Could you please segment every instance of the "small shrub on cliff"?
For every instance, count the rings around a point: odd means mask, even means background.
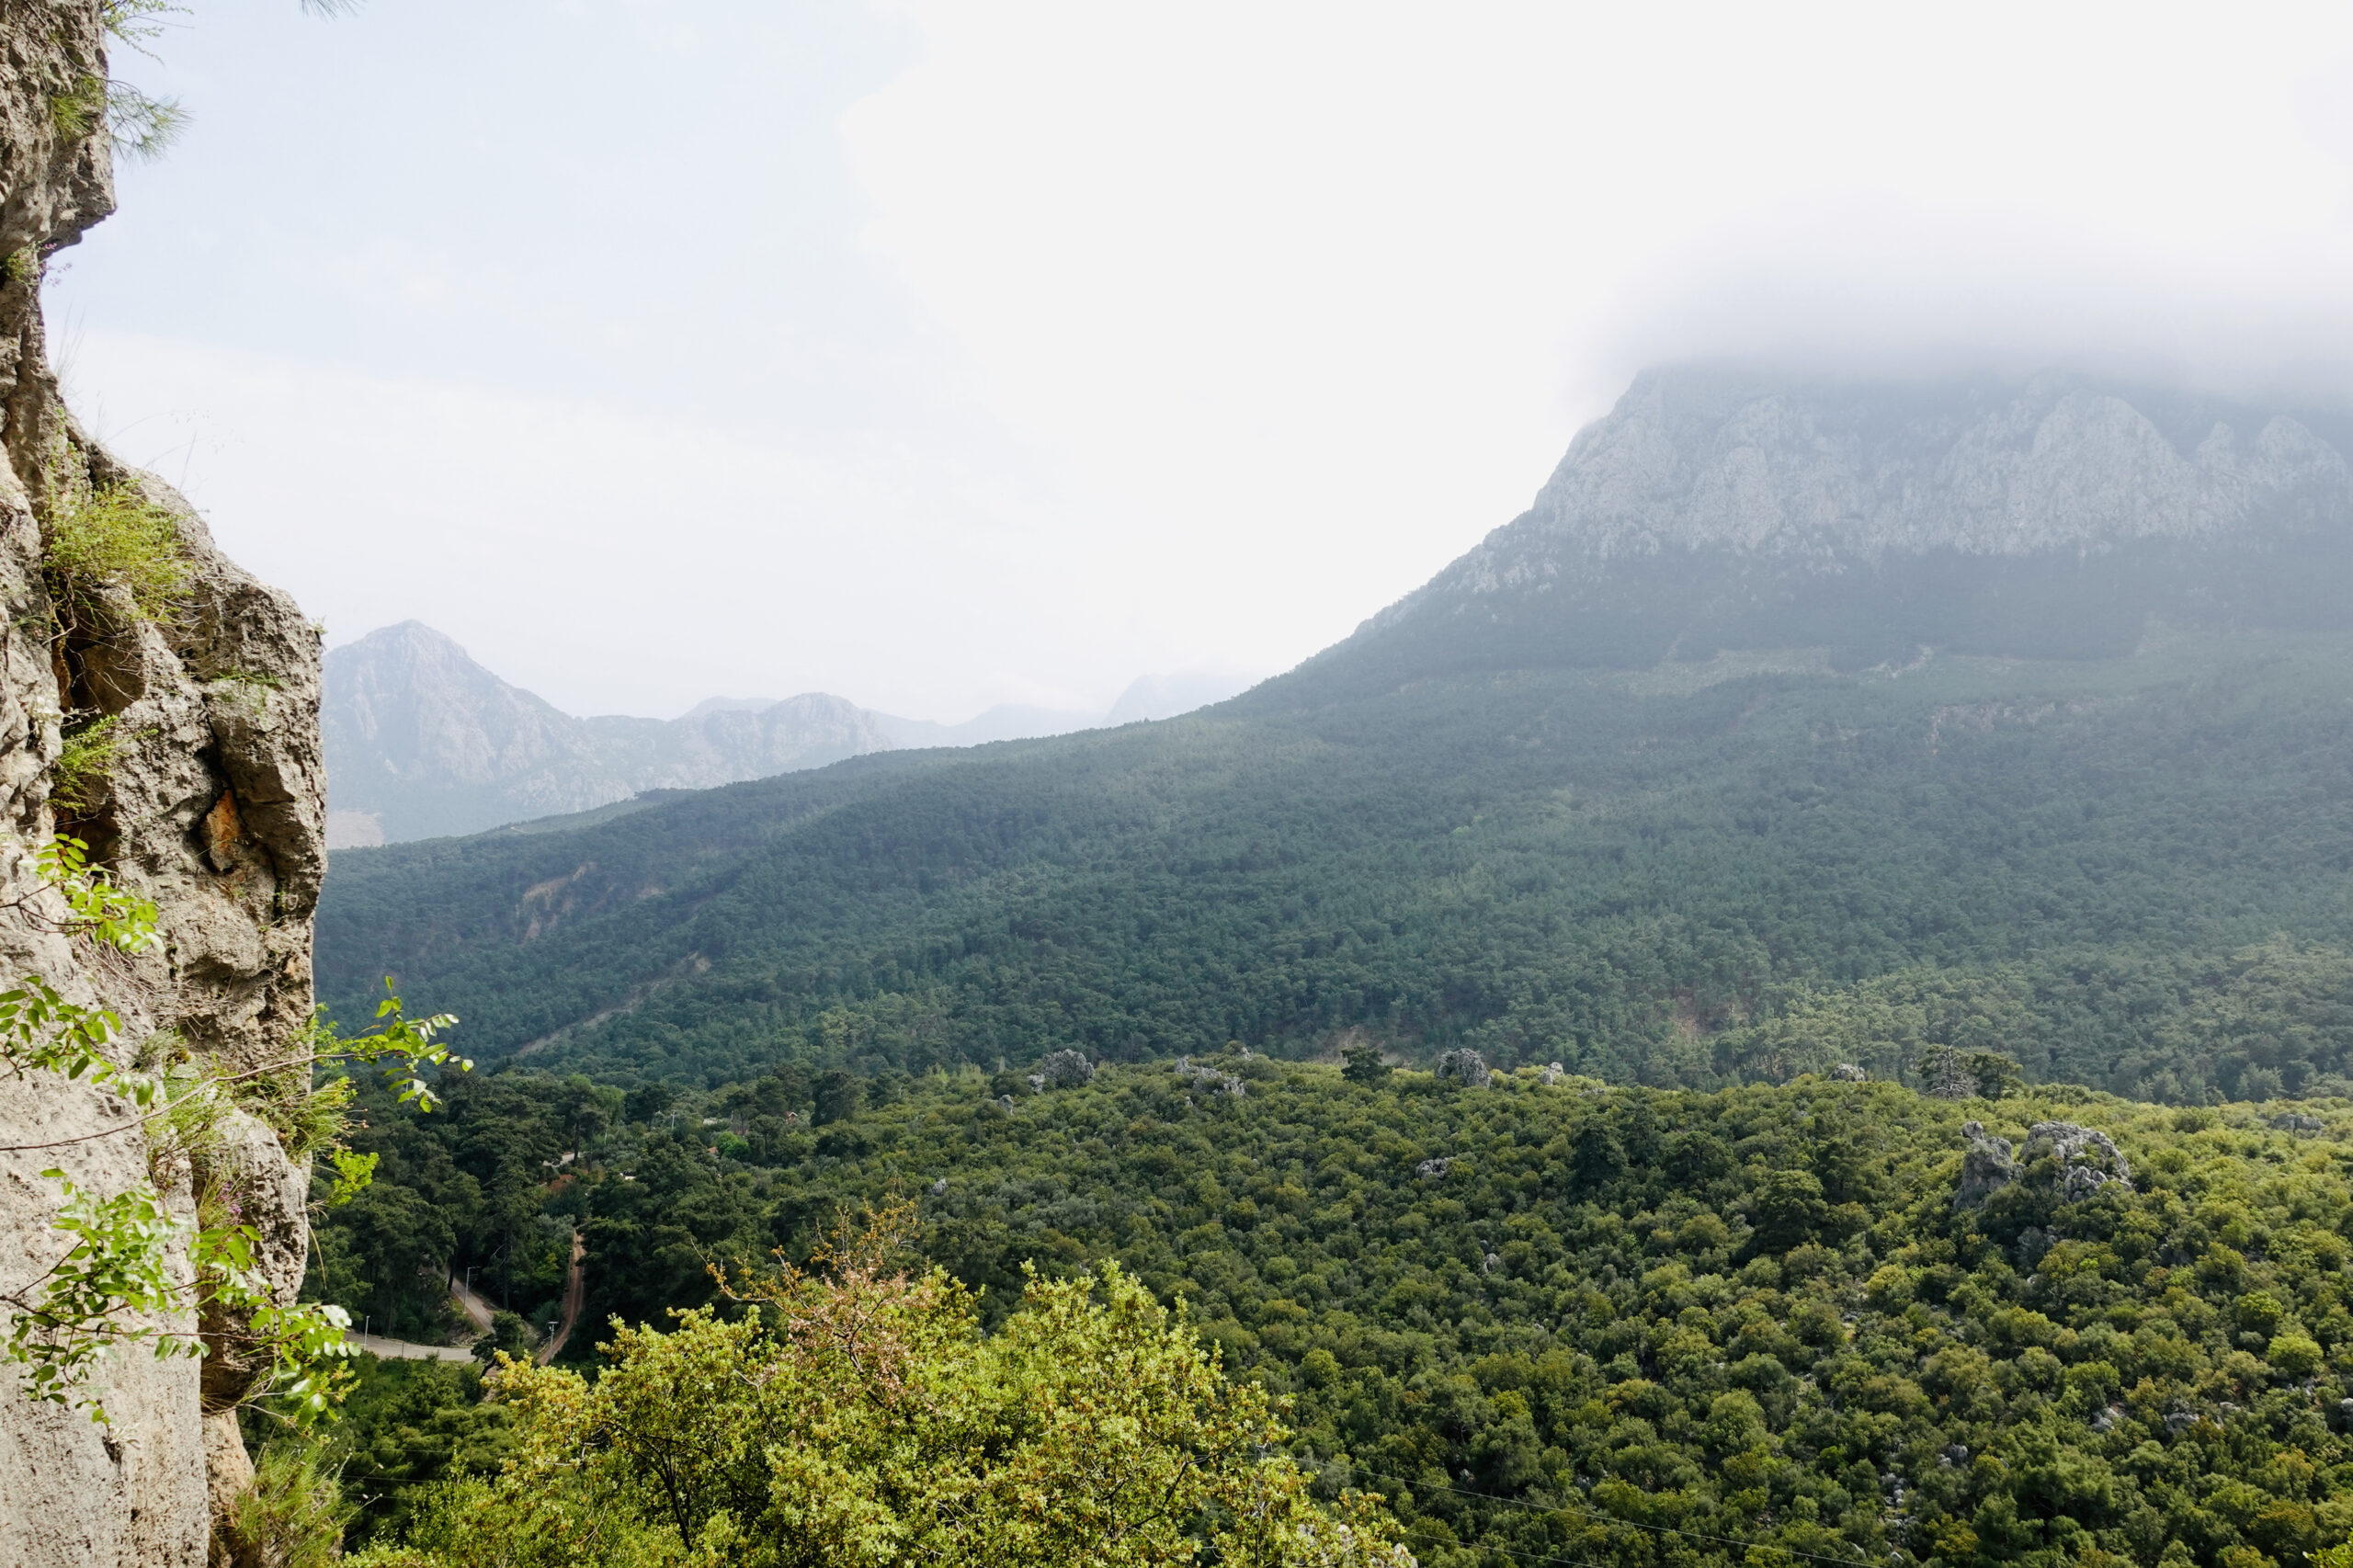
[[[377,1029],[348,1040],[322,1024],[302,1036],[293,1057],[231,1074],[185,1059],[176,1036],[152,1036],[131,1068],[115,1060],[122,1023],[110,1010],[72,1003],[39,974],[27,974],[0,994],[0,1066],[12,1079],[50,1073],[119,1096],[135,1113],[98,1134],[0,1147],[0,1153],[24,1153],[143,1129],[150,1139],[151,1177],[110,1196],[78,1189],[60,1168],[43,1170],[63,1197],[51,1227],[65,1243],[44,1271],[0,1296],[0,1362],[16,1366],[28,1396],[108,1418],[88,1384],[100,1361],[118,1346],[148,1345],[156,1356],[233,1355],[252,1374],[243,1399],[269,1404],[298,1426],[326,1413],[342,1394],[348,1318],[341,1307],[280,1303],[256,1269],[259,1239],[210,1169],[222,1119],[244,1087],[296,1074],[306,1084],[323,1065],[358,1061],[380,1065],[394,1082],[397,1102],[428,1108],[435,1101],[421,1067],[472,1068],[435,1040],[455,1018],[406,1019],[395,995],[379,1005]],[[90,937],[127,954],[159,944],[156,906],[90,867],[80,841],[59,837],[35,856],[36,873],[71,912],[63,921],[17,900],[15,906],[51,930]],[[339,1147],[340,1127],[320,1128],[336,1168],[335,1202],[367,1182],[374,1161]],[[161,1190],[185,1176],[195,1192],[195,1224],[172,1212]],[[204,1317],[203,1337],[163,1324],[193,1309]],[[172,1254],[184,1245],[189,1280]]]
[[[341,1498],[338,1476],[315,1442],[297,1437],[280,1437],[265,1444],[256,1459],[255,1477],[220,1523],[218,1547],[227,1547],[230,1563],[270,1564],[274,1568],[320,1568],[341,1560],[344,1530],[358,1509]]]
[[[59,756],[51,767],[51,801],[59,811],[70,816],[84,816],[97,807],[105,776],[126,739],[117,728],[115,716],[108,715],[64,735]]]
[[[119,615],[126,606],[137,619],[168,621],[180,612],[193,569],[181,540],[177,522],[169,510],[148,500],[137,485],[126,483],[79,493],[70,483],[61,486],[44,533],[44,561],[51,592],[72,614],[107,607]]]

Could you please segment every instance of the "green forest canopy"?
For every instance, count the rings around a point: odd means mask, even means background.
[[[319,923],[321,991],[337,1013],[357,1017],[389,971],[406,992],[461,1016],[476,1055],[704,1090],[789,1062],[873,1073],[1029,1062],[1056,1048],[1131,1062],[1242,1044],[1292,1058],[1366,1040],[1414,1061],[1468,1045],[1501,1065],[1551,1062],[1608,1081],[1710,1087],[1858,1063],[1908,1082],[1929,1048],[2003,1049],[2032,1077],[2175,1103],[2352,1089],[2353,640],[2319,636],[2177,637],[2134,657],[2075,663],[1954,658],[1848,675],[1794,653],[1619,672],[1559,670],[1453,676],[1336,697],[1289,678],[1188,720],[960,752],[892,754],[664,802],[588,825],[338,853]]]
[[[972,1294],[938,1269],[909,1270],[901,1251],[913,1217],[902,1203],[845,1223],[824,1253],[824,1272],[731,1268],[722,1293],[735,1312],[686,1312],[667,1333],[618,1327],[598,1377],[506,1360],[490,1378],[500,1406],[516,1414],[514,1452],[495,1478],[457,1477],[435,1487],[407,1522],[402,1545],[365,1555],[373,1568],[748,1568],[921,1562],[967,1568],[1178,1565],[1208,1556],[1229,1568],[1412,1568],[1380,1506],[1358,1493],[1319,1506],[1260,1385],[1228,1381],[1186,1326],[1110,1262],[1096,1275],[1028,1281],[1021,1311],[983,1336]]]
[[[1231,1371],[1290,1403],[1290,1451],[1325,1495],[1352,1485],[1383,1495],[1421,1562],[1453,1568],[1543,1558],[1676,1568],[1785,1561],[1758,1544],[1854,1562],[2274,1568],[2352,1532],[2353,1108],[2341,1101],[2167,1109],[2069,1088],[1952,1103],[1890,1084],[1821,1080],[1703,1092],[1615,1088],[1528,1070],[1480,1090],[1404,1071],[1370,1081],[1232,1051],[1200,1062],[1103,1068],[1086,1085],[1034,1091],[1015,1074],[824,1081],[793,1069],[676,1099],[510,1071],[457,1089],[449,1119],[379,1118],[380,1194],[412,1191],[421,1210],[498,1184],[484,1150],[514,1142],[563,1164],[508,1193],[556,1251],[575,1222],[588,1239],[592,1318],[663,1324],[665,1308],[717,1307],[707,1263],[804,1256],[839,1215],[902,1194],[918,1204],[921,1250],[976,1290],[982,1321],[995,1328],[1021,1298],[1024,1263],[1064,1281],[1114,1260],[1164,1304],[1182,1299]],[[394,1525],[421,1485],[489,1464],[514,1441],[500,1408],[475,1403],[469,1372],[385,1367],[354,1402],[347,1481]],[[2072,1158],[2031,1127],[2072,1123],[2112,1137],[2120,1164],[2081,1139]],[[1984,1148],[1962,1191],[1971,1119],[2018,1146],[2007,1170]],[[371,1221],[338,1214],[325,1233],[329,1256],[363,1256],[344,1233]]]

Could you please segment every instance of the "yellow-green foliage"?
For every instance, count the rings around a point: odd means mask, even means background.
[[[357,1508],[341,1498],[336,1476],[317,1442],[303,1437],[280,1437],[265,1444],[256,1460],[254,1481],[237,1498],[222,1528],[235,1562],[270,1563],[275,1568],[322,1568],[341,1560],[340,1548],[344,1528]]]
[[[118,615],[126,608],[140,619],[170,620],[183,605],[193,569],[171,511],[148,500],[136,484],[127,483],[75,494],[69,486],[53,502],[44,538],[45,561],[53,592],[76,608],[104,605]]]
[[[116,717],[109,715],[63,737],[60,754],[51,767],[51,803],[69,815],[82,815],[97,806],[104,777],[126,739],[116,728]]]
[[[83,74],[48,98],[52,131],[63,140],[73,141],[87,134],[104,114],[107,107],[107,83],[95,74]]]
[[[1946,1568],[2085,1562],[2287,1568],[2353,1528],[2353,1449],[2339,1402],[2353,1396],[2353,1116],[2340,1101],[2176,1109],[2050,1088],[1959,1105],[1883,1084],[1800,1083],[1707,1094],[1575,1090],[1519,1074],[1495,1090],[1451,1090],[1411,1071],[1364,1087],[1331,1070],[1220,1057],[1248,1094],[1204,1097],[1166,1068],[1108,1068],[1090,1085],[996,1104],[987,1079],[933,1078],[862,1114],[809,1131],[750,1116],[745,1141],[767,1171],[695,1182],[652,1133],[621,1180],[569,1189],[589,1214],[592,1287],[613,1298],[655,1280],[658,1239],[741,1204],[745,1249],[806,1235],[807,1216],[945,1177],[923,1200],[925,1252],[994,1296],[1026,1260],[1074,1274],[1115,1256],[1164,1301],[1183,1298],[1235,1374],[1288,1392],[1303,1449],[1388,1496],[1425,1564],[1487,1568],[1494,1548],[1622,1568],[1741,1563],[1751,1543],[1882,1565],[1893,1552]],[[2110,1133],[2133,1166],[2133,1182],[2070,1202],[2047,1160],[1977,1208],[1954,1207],[1968,1119],[2022,1144],[2036,1121],[2073,1121]]]
[[[1333,1069],[1227,1053],[1206,1060],[1247,1093],[1214,1095],[1165,1065],[1103,1065],[1088,1085],[1034,1094],[1016,1074],[837,1079],[792,1067],[685,1097],[643,1085],[598,1123],[590,1084],[509,1072],[464,1086],[429,1123],[382,1114],[357,1142],[383,1157],[372,1209],[339,1210],[322,1229],[322,1256],[367,1259],[368,1277],[410,1288],[421,1257],[472,1265],[536,1233],[517,1300],[552,1312],[574,1222],[587,1238],[587,1322],[655,1323],[713,1300],[702,1258],[801,1255],[835,1213],[918,1192],[922,1253],[971,1291],[985,1324],[1024,1297],[1024,1270],[1082,1282],[1110,1259],[1222,1350],[1225,1373],[1289,1399],[1290,1452],[1325,1481],[1381,1491],[1426,1568],[1493,1568],[1504,1552],[1609,1568],[1793,1568],[1785,1552],[1933,1568],[2293,1568],[2353,1529],[2353,1109],[2343,1099],[2173,1108],[2044,1085],[1989,1102],[1943,1102],[1887,1083],[1798,1082],[1701,1094],[1555,1082],[1524,1070],[1472,1091],[1408,1069],[1363,1085]],[[408,1477],[447,1476],[426,1438],[441,1416],[357,1417],[353,1475],[398,1498]],[[2072,1188],[2027,1140],[2041,1121],[2075,1122],[2113,1137],[2132,1181]],[[513,1223],[460,1176],[579,1149],[536,1227]],[[2019,1144],[2019,1176],[1974,1207],[1955,1204],[1971,1119]]]
[[[496,1479],[450,1486],[411,1531],[409,1547],[374,1561],[423,1565],[743,1564],[1138,1565],[1191,1563],[1205,1545],[1233,1568],[1402,1565],[1380,1510],[1358,1497],[1328,1511],[1308,1496],[1307,1478],[1279,1449],[1286,1436],[1260,1387],[1229,1382],[1184,1322],[1115,1266],[1063,1282],[1030,1279],[1024,1305],[995,1335],[983,1335],[972,1295],[938,1270],[915,1276],[890,1267],[893,1226],[873,1226],[834,1255],[831,1278],[734,1276],[730,1289],[753,1312],[729,1320],[706,1308],[679,1314],[673,1333],[617,1327],[607,1369],[592,1383],[569,1371],[507,1364],[492,1381],[517,1414],[519,1450]]]

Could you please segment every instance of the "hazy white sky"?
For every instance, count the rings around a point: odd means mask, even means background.
[[[123,172],[123,211],[63,256],[49,297],[74,402],[129,456],[184,483],[228,549],[347,638],[414,615],[455,635],[494,669],[576,711],[677,712],[702,697],[831,690],[894,712],[954,720],[1000,699],[1099,708],[1138,673],[1206,665],[1273,672],[1331,642],[1526,506],[1574,430],[1647,361],[1732,354],[1890,368],[2078,362],[2344,401],[2353,383],[2353,16],[2346,6],[1681,6],[984,0],[384,0],[327,23],[282,0],[196,0],[187,25],[118,74],[186,99],[195,124],[165,162]]]

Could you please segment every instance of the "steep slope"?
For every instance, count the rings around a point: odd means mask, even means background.
[[[751,707],[716,700],[675,722],[620,717],[574,718],[483,669],[452,641],[416,621],[380,630],[327,655],[324,723],[333,794],[332,836],[336,847],[473,832],[510,822],[595,808],[656,789],[695,789],[818,766],[893,744],[877,717],[837,697],[813,693]]]
[[[1578,442],[1536,510],[1302,669],[1187,720],[943,756],[880,757],[669,802],[580,831],[345,857],[322,920],[323,965],[336,1005],[356,1007],[381,974],[467,1017],[475,1051],[692,1082],[786,1058],[877,1066],[1027,1060],[1062,1045],[1122,1060],[1245,1044],[1295,1054],[1364,1037],[1412,1055],[1468,1044],[1502,1062],[1556,1061],[1611,1079],[1705,1084],[1866,1059],[1902,1077],[1937,1043],[2012,1050],[2034,1073],[2165,1099],[2353,1084],[2353,922],[2342,878],[2353,859],[2353,640],[2330,619],[2347,517],[2345,466],[2308,420],[2234,409],[2227,437],[2205,403],[2042,381],[2021,387],[1765,389],[1690,374],[1650,377]]]
[[[1735,650],[1822,647],[1841,668],[1909,657],[1915,648],[2042,658],[2110,657],[2132,651],[2152,617],[2178,626],[2323,629],[2353,626],[2353,608],[2336,589],[2353,568],[2353,485],[2343,415],[2259,408],[2169,392],[2117,388],[2052,372],[2018,385],[1974,382],[1894,386],[1796,381],[1699,369],[1649,372],[1575,441],[1529,511],[1306,667],[1283,699],[1463,669],[1643,665]]]
[[[6,462],[0,465],[0,588],[9,629],[0,656],[0,986],[40,974],[74,1005],[109,1008],[122,1023],[114,1051],[173,1048],[230,1074],[287,1058],[310,1016],[310,915],[324,869],[316,637],[290,598],[255,581],[215,550],[200,519],[161,482],[117,464],[66,413],[45,356],[39,286],[48,258],[113,209],[108,131],[90,100],[105,85],[107,8],[91,0],[0,9],[0,394]],[[233,1407],[254,1380],[234,1317],[210,1311],[149,1325],[206,1341],[206,1360],[113,1353],[92,1374],[112,1425],[31,1399],[15,1375],[0,1393],[0,1562],[34,1568],[197,1566],[208,1561],[210,1509],[231,1503],[252,1474]],[[94,1201],[143,1189],[157,1154],[125,1098],[52,1071],[0,1075],[0,1290],[29,1292],[77,1242],[55,1225],[64,1195],[44,1171],[57,1169]],[[278,1306],[291,1304],[307,1254],[306,1176],[263,1122],[233,1109],[205,1161],[224,1177],[220,1195],[253,1229],[256,1281]],[[168,518],[190,573],[185,604],[168,615],[142,617],[121,587],[87,578],[62,603],[52,530],[102,497]],[[31,850],[59,831],[79,835],[119,880],[156,902],[165,945],[134,960],[75,935],[62,897],[37,876]],[[56,795],[66,730],[94,739],[107,721],[114,749],[70,806]],[[191,1221],[195,1205],[186,1162],[157,1176],[173,1222]],[[176,1278],[190,1270],[184,1234],[166,1259]]]
[[[877,714],[877,723],[896,745],[906,747],[958,747],[1062,734],[1095,726],[1102,721],[1092,712],[1001,703],[971,719],[954,723]]]

